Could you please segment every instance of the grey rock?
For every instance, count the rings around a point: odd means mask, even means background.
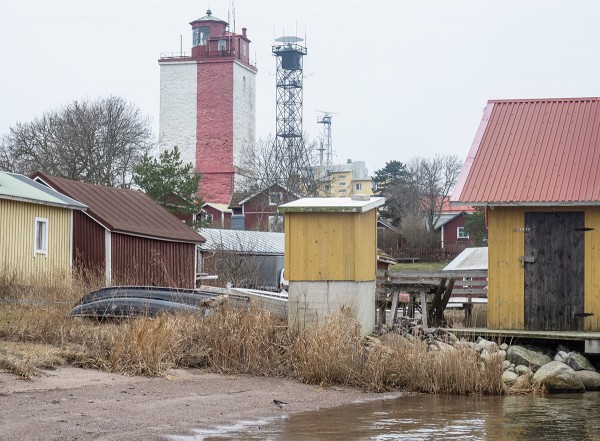
[[[500,345],[500,349],[506,351],[507,351],[509,346],[507,345],[509,344],[504,343]]]
[[[443,342],[439,341],[437,341],[436,344],[439,350],[443,352],[455,350],[455,349],[453,346]]]
[[[518,389],[524,390],[529,389],[533,375],[532,371],[528,371],[528,372],[519,376],[516,381],[512,384],[512,388],[516,390],[520,390]]]
[[[450,342],[454,343],[458,341],[458,337],[454,334],[452,332],[448,332],[447,334],[450,341]]]
[[[516,366],[512,365],[507,369],[507,371],[514,372],[515,372],[515,367]]]
[[[566,362],[570,367],[577,371],[584,370],[596,372],[596,369],[590,362],[586,357],[576,352],[572,352],[568,354]]]
[[[586,391],[596,391],[600,390],[600,373],[587,370],[579,370],[575,371],[575,375],[581,380],[585,387]]]
[[[559,344],[557,347],[556,351],[559,352],[563,352],[567,353],[571,352],[569,348],[563,344]]]
[[[519,375],[523,375],[527,373],[530,373],[531,371],[529,368],[529,367],[523,365],[519,365],[515,367],[515,372]]]
[[[504,371],[502,375],[502,380],[505,384],[510,385],[514,383],[518,378],[519,377],[516,373],[509,371]]]
[[[530,367],[534,372],[542,366],[553,361],[549,356],[525,348],[517,345],[509,346],[507,353],[507,359],[516,365],[524,365]]]
[[[568,357],[568,355],[567,353],[563,351],[558,351],[554,358],[554,361],[558,361],[565,362],[565,364]]]
[[[533,383],[539,384],[545,386],[550,391],[573,391],[571,392],[585,391],[584,385],[581,379],[576,375],[574,370],[564,363],[557,361],[552,361],[540,367],[535,373],[532,379]]]
[[[505,359],[502,363],[502,368],[503,370],[507,370],[511,365],[510,361],[506,360]]]

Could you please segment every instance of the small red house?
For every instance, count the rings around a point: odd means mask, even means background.
[[[46,175],[37,171],[31,178],[86,205],[89,210],[73,214],[73,245],[74,267],[83,274],[104,278],[107,287],[121,284],[167,286],[194,288],[196,272],[196,247],[205,240],[184,223],[140,191],[99,186]]]
[[[472,246],[474,242],[465,230],[465,222],[466,216],[473,214],[475,211],[475,207],[462,205],[450,205],[447,200],[442,206],[440,217],[435,225],[435,230],[440,232],[440,238],[441,248],[447,251],[458,252],[462,251],[467,247]]]
[[[231,220],[231,229],[243,230],[266,231],[279,232],[283,231],[283,216],[277,212],[277,206],[299,199],[299,197],[278,184],[273,184],[266,189],[253,193],[243,193],[237,192],[232,195],[231,201],[229,207],[232,211]]]

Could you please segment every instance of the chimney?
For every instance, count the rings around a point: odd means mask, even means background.
[[[244,37],[248,36],[246,35],[247,29],[248,28],[243,27],[242,30],[242,36]]]

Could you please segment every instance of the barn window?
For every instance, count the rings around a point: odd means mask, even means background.
[[[48,252],[48,218],[39,218],[35,217],[34,242],[34,257],[38,254],[42,254],[47,256]]]
[[[457,238],[460,239],[469,239],[469,235],[466,231],[464,227],[458,227],[457,230]]]
[[[283,197],[283,193],[281,192],[269,192],[269,205],[279,205],[282,203]]]

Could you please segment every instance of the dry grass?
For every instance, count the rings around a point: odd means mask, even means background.
[[[85,293],[98,286],[74,283],[48,289],[41,286],[26,289],[10,287],[1,290],[0,319],[0,367],[27,378],[36,375],[40,369],[67,363],[133,375],[162,376],[172,367],[199,367],[222,373],[293,377],[312,384],[344,384],[374,391],[398,389],[436,393],[477,394],[496,394],[504,392],[499,363],[483,363],[474,352],[456,350],[445,352],[429,351],[427,345],[419,343],[412,345],[399,335],[388,335],[380,340],[361,337],[359,326],[347,316],[325,318],[322,322],[295,334],[288,332],[286,324],[266,311],[253,308],[236,310],[226,303],[206,316],[188,315],[148,317],[105,323],[66,317],[71,305]]]

